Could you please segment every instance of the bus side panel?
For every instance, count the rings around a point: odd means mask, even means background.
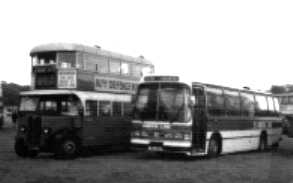
[[[241,151],[252,150],[257,148],[259,141],[260,130],[256,129],[254,129],[254,124],[253,119],[246,119],[239,117],[211,117],[209,118],[208,127],[207,144],[208,146],[208,142],[211,137],[212,133],[216,132],[220,134],[222,138],[222,153],[228,153]]]
[[[103,142],[105,141],[104,128],[104,123],[100,120],[95,117],[84,117],[83,121],[82,136],[82,145],[84,146],[103,145],[104,145]]]
[[[126,119],[121,117],[109,117],[93,118],[85,117],[83,128],[83,145],[88,146],[106,146],[111,145],[128,146],[130,141],[130,119]]]
[[[78,70],[77,73],[77,88],[78,90],[89,91],[94,91],[94,75],[90,73],[83,71]]]
[[[222,153],[230,153],[242,151],[254,150],[258,148],[260,132],[261,131],[257,129],[255,130],[244,130],[226,131],[222,131],[221,134],[223,138],[222,147]]]
[[[282,133],[282,123],[281,118],[277,117],[259,117],[255,119],[254,126],[255,128],[260,130],[260,132],[266,132],[267,138],[267,145],[270,146],[280,141]]]
[[[222,153],[229,153],[241,151],[253,150],[258,149],[260,137],[262,132],[266,132],[267,136],[267,141],[268,147],[280,141],[282,131],[281,126],[281,120],[276,118],[261,118],[253,120],[254,119],[246,119],[240,118],[234,117],[236,118],[210,118],[208,126],[207,145],[209,140],[211,137],[212,133],[218,132],[222,138]]]

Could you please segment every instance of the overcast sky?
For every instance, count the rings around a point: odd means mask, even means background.
[[[101,1],[91,0],[69,1],[53,0],[43,1],[39,0],[33,1],[28,0],[24,1],[6,0],[0,2],[0,53],[1,59],[0,64],[0,80],[22,84],[30,84],[30,63],[29,52],[34,46],[45,43],[60,42],[78,43],[88,45],[98,45],[105,49],[133,56],[143,55],[154,63],[158,74],[177,74],[194,81],[205,82],[240,88],[246,86],[256,89],[268,90],[272,85],[293,84],[293,1],[248,0],[242,1],[230,0],[200,1],[190,0],[170,1],[148,0],[144,1],[134,0],[113,1],[109,0]]]

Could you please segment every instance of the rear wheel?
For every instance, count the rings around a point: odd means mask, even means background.
[[[28,147],[25,145],[24,140],[19,140],[21,139],[17,140],[16,141],[14,146],[15,152],[16,154],[21,157],[27,157],[29,154]]]
[[[213,136],[210,140],[208,148],[208,157],[215,157],[219,156],[220,150],[220,143],[218,138],[214,137]]]

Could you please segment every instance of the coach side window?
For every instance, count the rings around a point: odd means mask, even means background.
[[[251,117],[254,116],[254,98],[253,94],[247,93],[240,93],[241,107],[241,113],[243,116],[247,116]]]
[[[105,117],[107,116],[111,116],[112,112],[112,106],[110,101],[100,101],[99,104],[99,116]]]
[[[266,96],[262,95],[256,95],[255,97],[256,101],[256,105],[255,106],[256,110],[255,112],[256,116],[263,116],[267,115],[268,107],[267,103]]]
[[[226,113],[229,116],[235,116],[240,115],[240,98],[239,93],[238,91],[224,90],[225,101]]]
[[[288,103],[286,104],[293,104],[293,96],[288,96]]]
[[[194,87],[192,90],[192,94],[193,94],[195,98],[195,102],[194,100],[195,104],[194,103],[195,107],[204,107],[205,105],[205,98],[204,89],[201,87]]]
[[[208,111],[210,115],[223,115],[225,114],[224,107],[224,99],[222,89],[218,88],[207,88],[206,93],[207,91],[207,105]]]
[[[268,103],[268,115],[273,116],[275,115],[274,104],[273,97],[269,96],[267,97]]]
[[[96,117],[97,115],[97,101],[89,100],[87,100],[85,106],[86,104],[86,112],[85,116],[89,116]]]
[[[274,99],[274,104],[275,112],[278,114],[280,110],[279,101],[276,97],[272,98]]]
[[[284,105],[288,104],[289,102],[289,97],[285,96],[281,97],[280,98],[280,103]]]

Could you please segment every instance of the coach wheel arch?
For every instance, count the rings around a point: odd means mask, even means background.
[[[222,149],[222,137],[220,133],[218,132],[216,132],[212,134],[209,141],[208,148],[208,156],[211,157],[215,157],[219,155],[221,153]]]

